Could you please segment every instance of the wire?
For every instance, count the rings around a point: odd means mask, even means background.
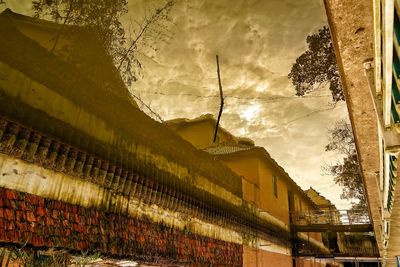
[[[225,96],[225,98],[232,98],[242,100],[265,100],[269,101],[284,100],[294,100],[292,99],[298,100],[302,99],[331,97],[333,95],[329,94],[325,94],[327,95],[319,95],[297,96],[272,96],[266,97],[260,96],[250,97],[246,97],[231,95]],[[201,95],[189,93],[167,93],[156,91],[143,91],[140,93],[149,94],[167,96],[184,96],[188,97],[205,98],[219,98],[219,95]]]
[[[298,117],[287,122],[286,123],[277,125],[271,128],[272,129],[277,128],[279,126],[286,126],[294,122],[311,116],[316,114],[321,113],[326,111],[335,109],[337,105],[336,104],[330,107],[316,110],[315,110]]]

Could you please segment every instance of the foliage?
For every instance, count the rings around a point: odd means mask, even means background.
[[[288,75],[296,89],[296,95],[303,96],[317,89],[322,85],[329,83],[329,88],[331,92],[333,102],[344,101],[344,96],[334,52],[330,32],[328,27],[324,26],[316,33],[308,35],[306,41],[308,45],[308,50],[298,57],[293,65],[289,74]]]
[[[161,7],[156,9],[150,14],[146,14],[142,21],[134,20],[134,22],[131,21],[132,34],[128,34],[125,44],[118,51],[115,58],[115,64],[127,83],[129,84],[133,81],[136,81],[138,75],[141,75],[135,70],[141,70],[142,65],[139,59],[138,55],[143,53],[146,50],[151,50],[148,52],[155,52],[158,50],[157,45],[158,42],[168,42],[172,35],[169,29],[169,24],[172,23],[170,17],[170,12],[175,3],[175,0],[169,0]]]
[[[58,23],[64,25],[54,42],[53,50],[56,47],[61,35],[65,34],[65,26],[83,26],[96,35],[97,38],[113,60],[114,64],[120,73],[126,85],[129,86],[139,78],[142,64],[139,58],[139,54],[145,54],[149,50],[153,51],[157,50],[157,41],[168,41],[172,36],[168,29],[170,21],[169,14],[176,0],[169,0],[161,7],[155,9],[151,12],[146,13],[142,21],[135,20],[135,23],[127,34],[121,22],[121,17],[128,12],[127,4],[127,0],[98,0],[94,1],[84,0],[32,0],[35,16],[39,18],[50,19]]]
[[[64,26],[69,25],[84,26],[94,33],[105,48],[111,55],[124,43],[124,37],[125,33],[119,18],[127,12],[127,0],[99,0],[95,1],[79,0],[34,0],[32,1],[34,13],[36,17],[51,19],[57,23],[64,25]]]
[[[7,248],[0,248],[0,266],[8,267],[9,266],[32,267],[56,267],[69,266],[70,257],[68,253],[63,251],[55,251],[45,252],[24,248],[9,247]]]
[[[344,156],[343,161],[325,167],[325,170],[334,177],[334,181],[342,187],[341,199],[353,200],[355,199],[359,202],[353,202],[353,209],[367,210],[367,203],[364,190],[362,176],[359,164],[353,135],[351,126],[346,120],[340,120],[329,130],[330,140],[328,144],[325,148],[326,151],[333,151]]]

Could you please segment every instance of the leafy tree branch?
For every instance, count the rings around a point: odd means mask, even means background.
[[[298,57],[292,67],[288,77],[292,82],[295,87],[296,95],[303,96],[313,91],[318,90],[321,84],[328,81],[332,97],[333,102],[343,101],[345,100],[335,56],[329,28],[325,25],[316,33],[308,35],[306,41],[308,46],[308,50]]]

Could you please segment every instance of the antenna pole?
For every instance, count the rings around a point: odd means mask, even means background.
[[[218,116],[216,124],[214,136],[213,143],[217,142],[216,141],[219,125],[220,120],[223,110],[224,103],[224,99],[222,87],[220,75],[219,60],[218,55],[216,55],[217,71],[218,81],[220,96],[220,107]]]

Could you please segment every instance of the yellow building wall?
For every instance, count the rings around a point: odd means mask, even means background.
[[[243,177],[242,181],[243,193],[243,198],[248,201],[255,203],[257,207],[268,212],[275,217],[288,224],[289,220],[288,187],[281,177],[277,173],[279,172],[272,170],[274,166],[267,166],[265,162],[257,158],[252,158],[249,156],[244,157],[234,157],[224,158],[223,160],[234,172]],[[278,195],[276,198],[273,192],[273,175],[276,175],[277,179],[277,185]]]
[[[170,125],[168,126],[184,139],[189,142],[194,146],[199,149],[203,149],[211,147],[217,144],[237,144],[235,137],[222,128],[219,128],[217,135],[216,143],[213,142],[215,131],[215,122],[208,120],[203,120],[180,125]]]
[[[203,149],[212,146],[213,142],[214,130],[210,123],[205,121],[193,123],[189,125],[184,125],[171,128],[184,139],[189,142],[194,146],[199,149]]]
[[[260,198],[259,175],[259,170],[258,166],[259,164],[259,160],[255,158],[247,157],[231,157],[223,159],[224,163],[236,173],[240,176],[242,176],[242,181],[243,199],[250,202],[254,203],[258,208],[260,205]]]
[[[267,165],[264,161],[259,165],[260,179],[260,208],[267,211],[279,219],[288,224],[289,222],[289,213],[288,192],[288,188],[285,182],[275,169],[273,166]],[[273,175],[277,176],[277,184],[278,196],[276,197],[273,192]]]

